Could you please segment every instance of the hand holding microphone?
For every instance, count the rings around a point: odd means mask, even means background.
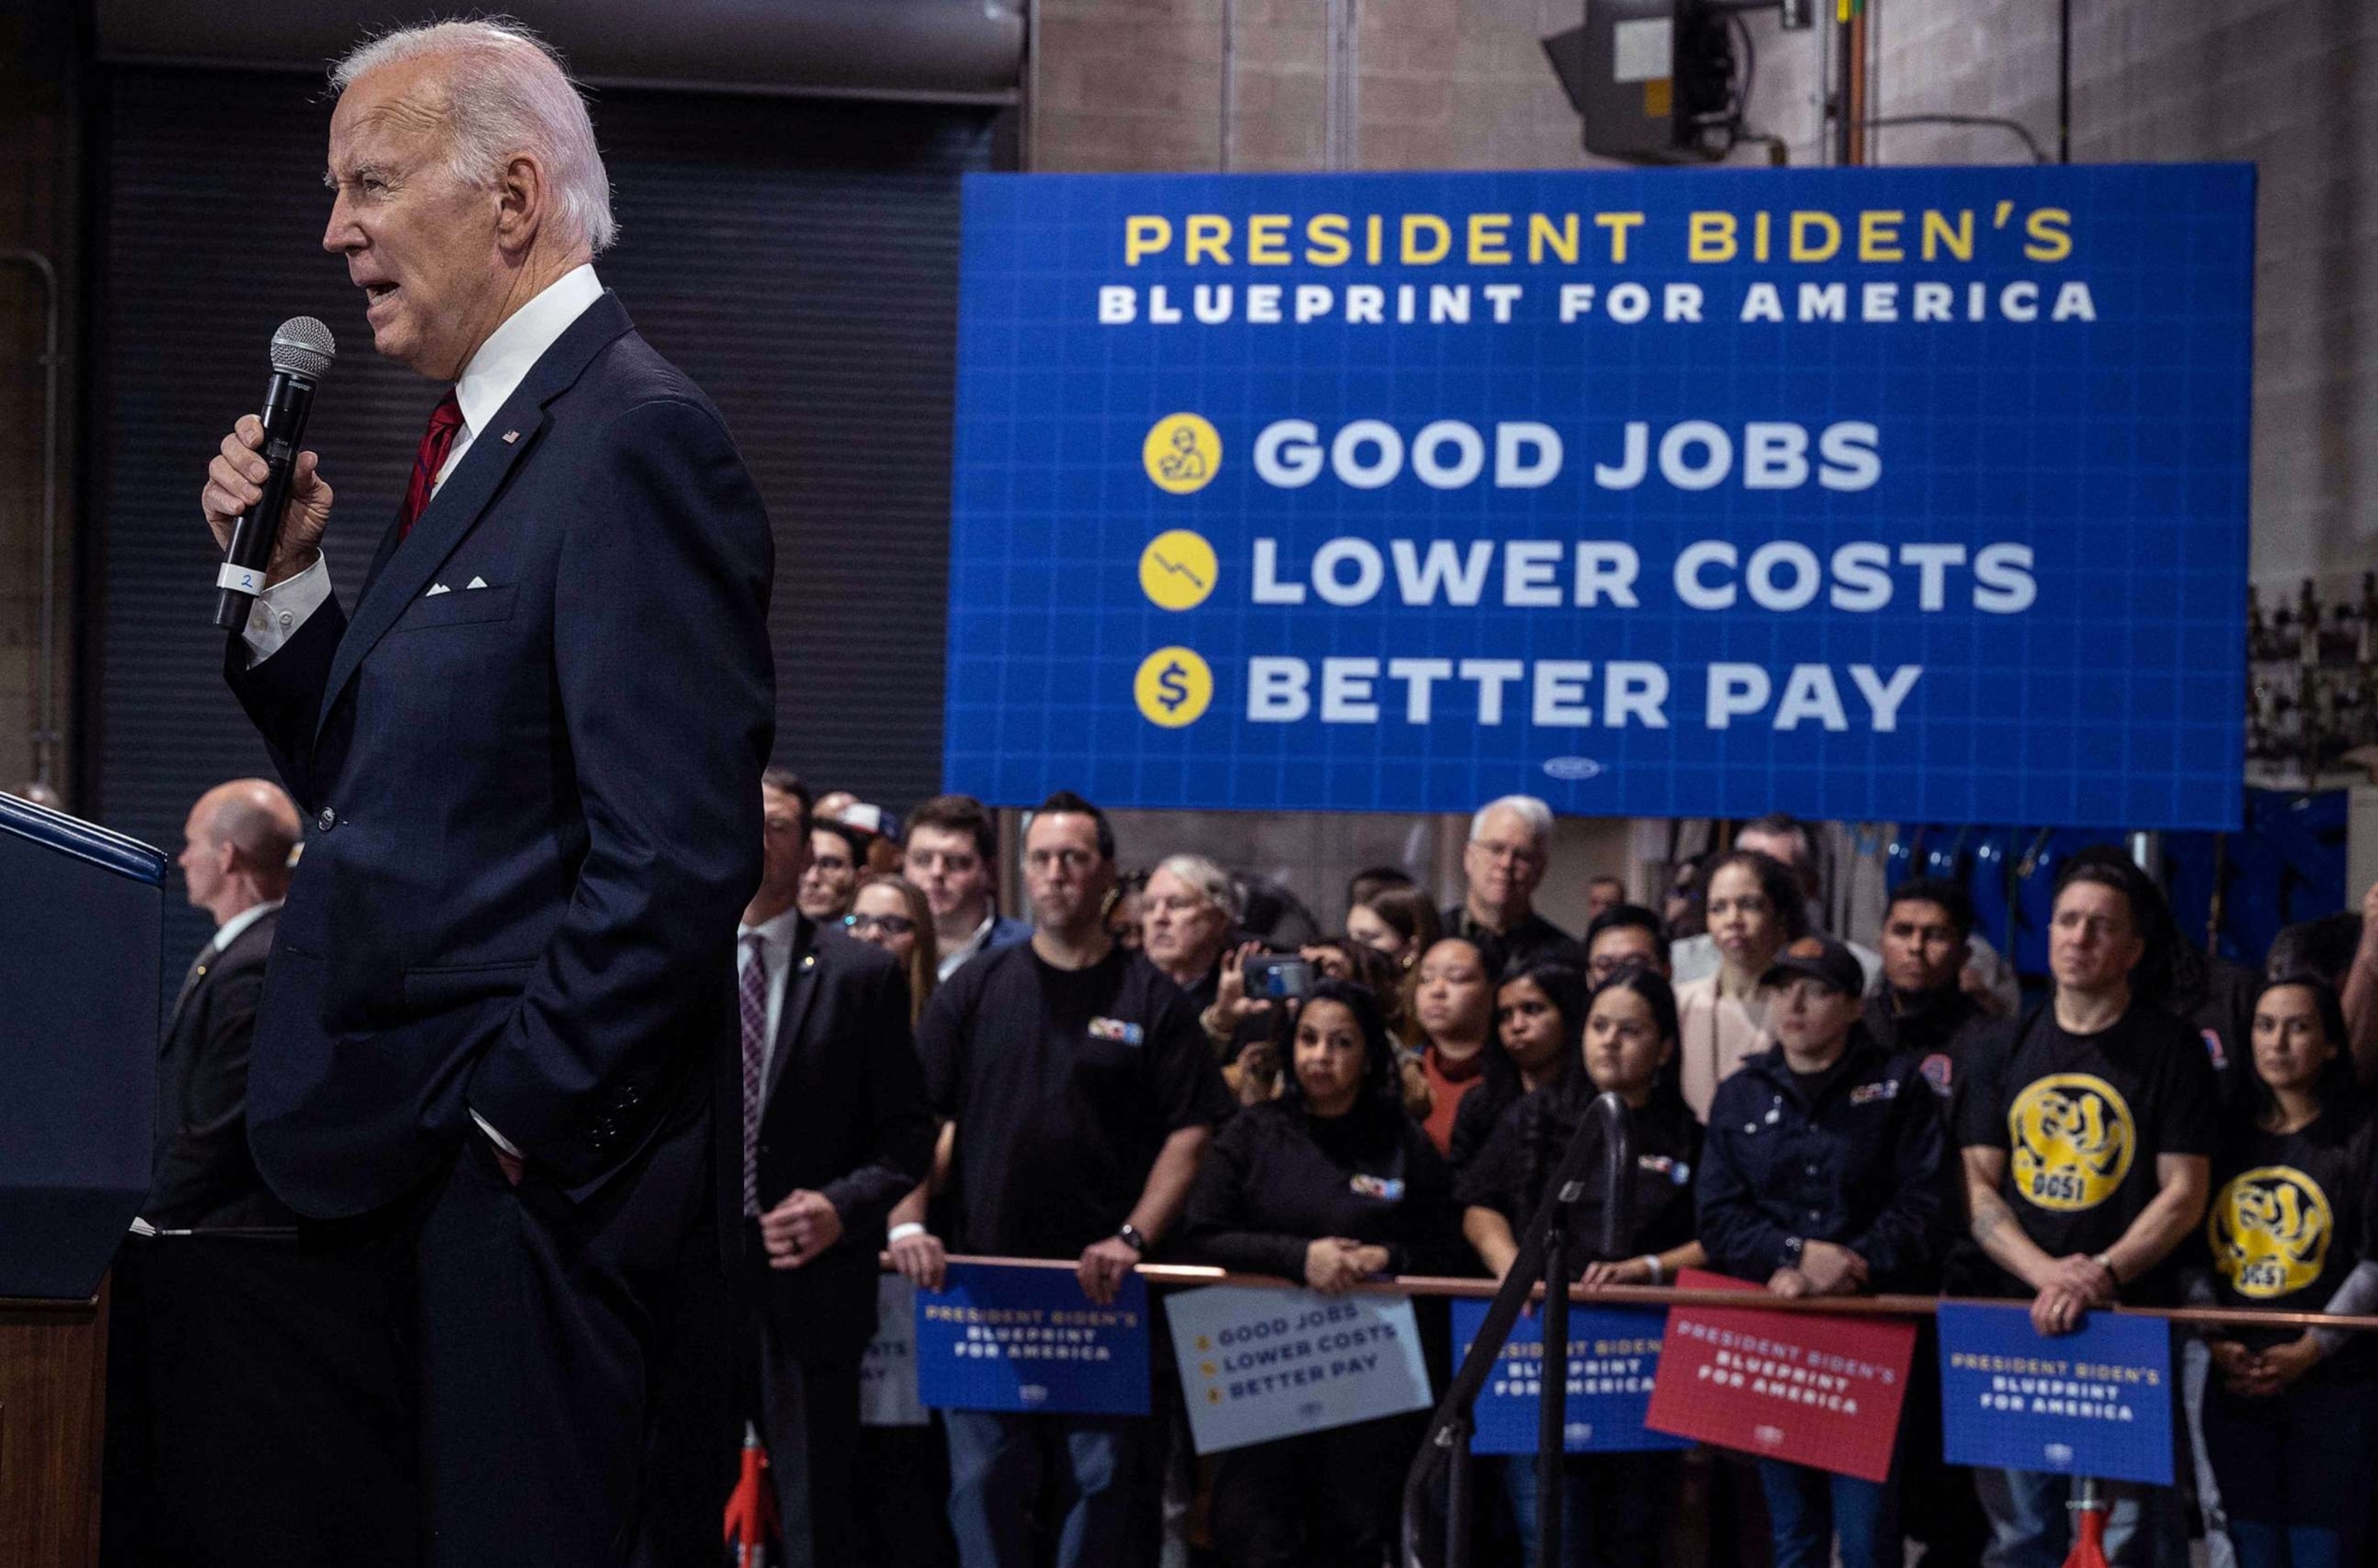
[[[305,569],[318,551],[332,503],[332,491],[318,474],[317,453],[298,450],[315,385],[334,355],[327,330],[308,317],[286,322],[272,340],[273,370],[263,415],[243,415],[210,462],[200,503],[226,560],[221,575],[217,624],[229,631],[244,625],[256,592]]]

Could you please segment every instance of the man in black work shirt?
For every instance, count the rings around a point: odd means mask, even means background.
[[[952,1190],[959,1250],[981,1255],[1075,1259],[1082,1289],[1094,1302],[1110,1303],[1131,1269],[1179,1217],[1215,1125],[1233,1108],[1187,998],[1142,956],[1115,947],[1101,915],[1115,877],[1112,830],[1095,806],[1061,792],[1031,817],[1025,833],[1027,889],[1039,922],[1032,941],[976,959],[938,990],[919,1028],[931,1098],[956,1132]],[[951,1522],[966,1568],[1019,1568],[1034,1560],[1029,1514],[1044,1478],[1055,1478],[1063,1499],[1058,1566],[1142,1562],[1152,1553],[1155,1510],[1146,1502],[1159,1456],[1152,1422],[1128,1418],[948,1411]],[[921,1218],[921,1192],[893,1215],[895,1239]]]
[[[2076,857],[2060,878],[2048,936],[2054,1001],[2017,1028],[2010,1047],[1967,1086],[1958,1122],[1974,1239],[2001,1271],[2001,1289],[2031,1299],[2034,1327],[2050,1336],[2078,1329],[2089,1311],[2124,1301],[2168,1302],[2175,1288],[2170,1257],[2204,1219],[2218,1130],[2213,1067],[2200,1040],[2163,1011],[2152,986],[2134,990],[2133,976],[2168,976],[2169,954],[2152,952],[2144,933],[2159,928],[2160,893],[2136,867],[2111,857]],[[2036,1472],[1976,1470],[1976,1485],[1996,1536],[1995,1561],[2057,1562],[2066,1550],[2068,1478]],[[2160,1560],[2184,1539],[2168,1490],[2107,1482],[2112,1502],[2105,1550],[2116,1566]]]
[[[2010,1024],[1993,1016],[1963,988],[1961,976],[1970,956],[1975,911],[1964,887],[1945,879],[1917,876],[1893,889],[1884,915],[1880,943],[1881,974],[1864,1008],[1865,1027],[1886,1050],[1913,1061],[1941,1111],[1951,1147],[1941,1165],[1941,1289],[1947,1296],[1989,1293],[1998,1271],[1970,1240],[1964,1169],[1954,1146],[1957,1106],[1976,1071],[2003,1047]],[[1937,1442],[1910,1442],[1904,1454],[1902,1517],[1910,1535],[1926,1542],[1923,1568],[1976,1568],[1990,1537],[1967,1469],[1944,1466]],[[1940,1429],[1937,1351],[1927,1322],[1911,1372],[1906,1430],[1929,1433]]]
[[[1969,956],[1974,914],[1970,897],[1959,884],[1938,878],[1915,878],[1893,891],[1883,919],[1880,978],[1868,998],[1864,1015],[1867,1031],[1889,1052],[1912,1056],[1953,1127],[1954,1107],[1977,1062],[2001,1033],[1995,1021],[1961,986],[1960,977]]]

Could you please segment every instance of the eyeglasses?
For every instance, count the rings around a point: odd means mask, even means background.
[[[1543,854],[1532,844],[1517,844],[1483,839],[1470,840],[1470,847],[1478,850],[1488,862],[1507,860],[1516,867],[1530,868],[1543,864]]]
[[[842,924],[848,931],[861,937],[879,932],[894,937],[908,935],[916,929],[916,922],[908,916],[895,915],[883,916],[853,914],[843,916]]]

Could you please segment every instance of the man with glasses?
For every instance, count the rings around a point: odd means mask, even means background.
[[[1639,967],[1667,978],[1670,973],[1669,950],[1658,915],[1645,906],[1620,903],[1595,915],[1583,938],[1587,976],[1591,985],[1599,986],[1625,967]]]
[[[1511,964],[1522,964],[1540,956],[1561,956],[1581,970],[1585,966],[1572,938],[1533,911],[1532,899],[1548,868],[1553,820],[1549,806],[1536,797],[1514,794],[1490,802],[1474,815],[1463,858],[1466,885],[1464,902],[1447,910],[1444,919],[1446,934],[1471,939],[1488,938]]]
[[[1213,1130],[1232,1107],[1188,999],[1143,956],[1116,947],[1104,927],[1105,900],[1115,880],[1113,832],[1101,811],[1077,796],[1062,792],[1045,802],[1025,829],[1026,882],[1038,923],[1031,940],[969,964],[937,992],[919,1028],[934,1107],[956,1130],[952,1191],[961,1251],[996,1256],[1074,1260],[1084,1296],[1109,1305],[1132,1269],[1179,1217]],[[1034,1502],[1050,1483],[1059,1497],[1051,1527],[1059,1566],[1146,1563],[1153,1555],[1161,1428],[1149,1418],[948,1411],[952,1525],[966,1568],[1020,1568],[1034,1561]],[[917,1192],[895,1214],[895,1260],[926,1288],[941,1287],[941,1249],[922,1238],[923,1193]]]
[[[912,1030],[906,973],[890,954],[803,914],[796,901],[811,848],[811,791],[790,770],[769,768],[762,782],[764,858],[762,883],[741,917],[737,952],[744,1107],[739,1144],[748,1297],[758,1311],[758,1355],[733,1358],[759,1373],[759,1386],[738,1391],[735,1434],[711,1434],[677,1445],[725,1468],[698,1487],[667,1489],[708,1502],[705,1532],[716,1528],[715,1501],[730,1490],[741,1418],[754,1420],[767,1446],[788,1565],[819,1568],[855,1561],[851,1457],[859,1443],[860,1362],[877,1324],[877,1263],[892,1207],[927,1175],[935,1134]],[[732,1324],[733,1309],[713,1302],[714,1323]]]

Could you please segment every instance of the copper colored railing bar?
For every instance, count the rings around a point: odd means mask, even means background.
[[[1707,1307],[1861,1317],[1929,1317],[1942,1305],[2004,1307],[2015,1303],[2010,1299],[1939,1298],[1915,1295],[1785,1299],[1748,1291],[1634,1286],[1580,1287],[1572,1287],[1568,1298],[1576,1304],[1656,1307]],[[2120,1316],[2161,1319],[2180,1324],[2330,1329],[2350,1332],[2378,1332],[2378,1315],[2336,1315],[2311,1312],[2196,1307],[2162,1308],[2124,1306],[2111,1310]],[[1488,1299],[1496,1293],[1497,1282],[1483,1278],[1408,1275],[1377,1278],[1352,1287],[1353,1293],[1415,1297]],[[1142,1263],[1135,1270],[1149,1284],[1177,1286],[1229,1285],[1254,1287],[1303,1289],[1302,1282],[1201,1265]],[[1071,1261],[952,1255],[949,1262],[1075,1272],[1076,1264]]]

